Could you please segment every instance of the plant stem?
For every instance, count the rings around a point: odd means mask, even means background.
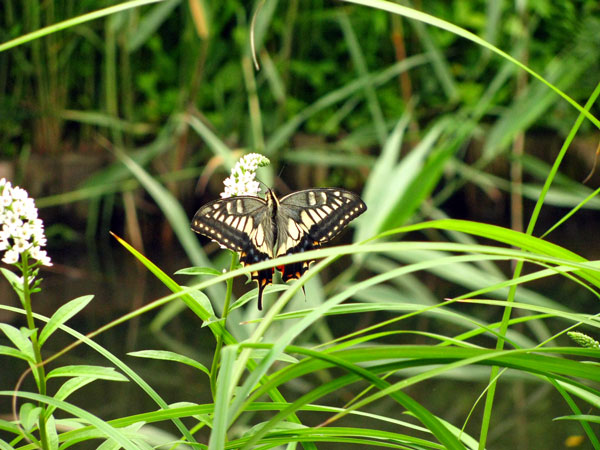
[[[34,353],[35,365],[32,369],[36,374],[36,381],[40,395],[46,395],[46,386],[45,371],[42,362],[41,349],[37,337],[38,335],[35,324],[31,304],[31,293],[29,287],[29,276],[30,268],[28,262],[28,252],[22,253],[22,267],[21,265],[23,280],[23,305],[26,312],[27,326],[32,332],[30,337]],[[39,405],[42,411],[39,417],[39,423],[40,441],[44,450],[48,450],[48,437],[46,431],[46,423],[45,404],[40,402]]]
[[[213,397],[216,401],[216,386],[217,370],[219,366],[220,356],[223,343],[222,333],[217,336],[217,343],[211,369],[211,374],[210,378],[211,390]],[[226,329],[226,322],[228,314],[232,295],[233,279],[231,278],[226,281],[226,295],[222,313],[223,323],[223,329]],[[237,256],[235,252],[232,252],[232,257],[229,271],[233,271],[237,261]]]

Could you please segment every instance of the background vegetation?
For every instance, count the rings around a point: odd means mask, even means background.
[[[71,400],[104,419],[119,417],[114,429],[128,425],[127,432],[111,431],[68,408],[64,410],[103,432],[59,431],[61,445],[108,435],[107,445],[140,445],[138,437],[158,443],[157,429],[133,424],[173,420],[166,441],[184,436],[219,449],[231,438],[230,449],[261,442],[264,448],[299,441],[307,449],[319,441],[399,448],[484,448],[529,448],[565,445],[581,437],[580,448],[599,448],[593,415],[598,403],[597,376],[583,360],[597,360],[597,350],[575,349],[563,333],[577,324],[597,337],[598,274],[597,211],[595,159],[598,143],[598,79],[600,55],[600,8],[597,1],[551,2],[435,1],[395,4],[376,0],[322,1],[207,2],[202,0],[122,3],[90,20],[84,15],[115,3],[90,1],[3,1],[0,19],[0,170],[36,198],[50,238],[50,254],[57,263],[33,307],[48,317],[69,298],[96,293],[96,299],[79,315],[84,331],[93,331],[123,313],[130,328],[99,334],[101,359],[80,348],[63,355],[63,364],[111,362],[132,380],[137,374],[159,388],[161,397],[138,379],[139,393],[127,384],[101,381],[87,386]],[[222,180],[240,155],[252,151],[264,153],[273,163],[258,176],[281,193],[312,186],[340,186],[360,193],[370,209],[354,227],[354,243],[380,236],[376,243],[319,251],[318,257],[350,256],[316,265],[304,296],[292,296],[300,284],[266,300],[272,307],[259,325],[239,324],[260,317],[245,294],[244,276],[236,278],[231,310],[220,311],[231,286],[231,275],[216,275],[231,265],[230,255],[191,234],[188,223],[196,208],[219,194]],[[182,302],[162,295],[182,288],[164,275],[191,265],[205,268],[186,271],[203,291],[187,290]],[[202,363],[173,374],[173,354],[145,353],[142,361],[123,355],[127,350],[164,348]],[[112,229],[162,268],[140,269],[107,233]],[[10,392],[25,366],[11,359],[14,375],[0,388]],[[72,341],[58,336],[47,344],[46,358]],[[176,402],[185,402],[169,417],[148,411]],[[325,428],[315,427],[340,411],[349,415]],[[26,34],[67,21],[41,37]],[[494,395],[497,370],[487,366],[507,368]],[[553,418],[566,415],[579,419],[552,423]],[[252,65],[252,38],[260,70]],[[16,439],[11,445],[27,448],[27,442]],[[506,302],[517,302],[512,316]],[[2,409],[10,412],[8,392]],[[18,315],[5,319],[20,326]]]

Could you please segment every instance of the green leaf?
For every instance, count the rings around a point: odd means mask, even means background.
[[[77,377],[71,378],[65,381],[54,395],[54,398],[61,401],[66,399],[70,395],[74,392],[92,382],[96,379],[89,377]],[[48,406],[46,413],[48,414],[52,414],[56,408],[53,406]]]
[[[196,290],[197,291],[191,291],[186,295],[189,299],[185,304],[180,302],[172,302],[163,307],[150,324],[150,328],[153,332],[161,330],[165,325],[187,307],[189,308],[191,303],[199,306],[202,311],[206,311],[211,317],[207,320],[203,320],[203,326],[208,322],[212,323],[217,320],[210,300],[204,292]]]
[[[359,40],[347,15],[340,9],[337,18],[344,36],[345,41],[353,62],[357,74],[361,77],[367,77],[369,74],[365,56]],[[364,91],[374,128],[380,145],[383,145],[387,139],[387,128],[381,106],[376,93],[376,87],[372,78],[368,78],[369,82],[364,86]]]
[[[133,0],[131,1],[123,2],[113,6],[77,16],[76,17],[41,28],[12,40],[0,44],[0,52],[4,51],[50,34],[93,20],[147,4],[159,2],[161,0]]]
[[[119,450],[120,446],[118,443],[110,439],[106,439],[102,444],[97,447],[97,450]]]
[[[77,377],[71,378],[65,381],[53,396],[58,400],[65,400],[69,395],[88,384],[94,381],[94,379],[86,376],[82,377]]]
[[[128,381],[128,378],[115,370],[114,368],[110,367],[87,365],[70,365],[57,368],[48,373],[47,377],[48,379],[56,377],[86,377],[95,379],[99,379],[115,381]]]
[[[236,162],[236,158],[233,151],[206,125],[196,117],[193,115],[186,115],[186,119],[191,128],[197,132],[207,145],[210,150],[218,157],[222,160],[226,169],[229,170],[233,168]]]
[[[275,130],[271,135],[265,149],[266,156],[272,156],[283,147],[288,145],[291,138],[301,125],[316,114],[333,105],[344,100],[370,85],[378,86],[398,77],[398,75],[413,68],[427,63],[428,57],[424,55],[415,55],[398,62],[386,68],[375,74],[369,74],[365,76],[354,79],[342,87],[332,91],[321,97],[301,111]]]
[[[297,423],[286,421],[281,421],[274,427],[270,428],[269,432],[275,433],[283,431],[296,430],[306,429],[309,428],[305,425]],[[249,429],[242,434],[242,437],[250,437],[254,435],[256,431],[260,431],[262,427],[267,423],[265,422],[260,422]]]
[[[210,262],[199,243],[197,238],[190,228],[190,221],[181,205],[174,195],[131,158],[120,150],[115,153],[132,174],[152,197],[159,207],[169,222],[182,247],[193,264],[199,266],[209,266]],[[224,298],[224,289],[220,286],[213,286],[207,289],[216,298]]]
[[[31,403],[24,403],[21,407],[19,413],[19,417],[21,426],[27,431],[32,431],[37,425],[42,408]]]
[[[177,271],[174,275],[190,275],[194,276],[203,275],[209,275],[218,276],[222,274],[222,272],[216,269],[209,267],[190,267],[188,268],[184,268]]]
[[[139,450],[139,448],[130,441],[119,429],[85,410],[67,402],[60,401],[52,397],[47,396],[25,391],[20,391],[19,396],[23,398],[49,405],[66,412],[72,416],[77,418],[84,422],[89,424],[96,429],[101,432],[104,437],[108,437],[120,443],[121,447],[127,450]],[[14,395],[14,391],[0,391],[0,396],[11,397]]]
[[[600,423],[600,416],[596,415],[577,414],[579,415],[560,416],[553,419],[554,420],[568,420],[585,421],[593,423]]]
[[[344,2],[357,4],[368,7],[385,11],[396,14],[434,26],[454,34],[492,51],[517,66],[521,69],[526,71],[535,78],[543,83],[564,99],[591,121],[596,127],[600,128],[600,122],[595,116],[585,109],[560,89],[536,72],[507,53],[494,46],[475,34],[465,29],[446,21],[420,11],[388,1],[382,0],[343,0]]]
[[[113,234],[113,236],[149,270],[168,288],[176,294],[184,289],[172,279],[151,261],[139,252],[124,240]],[[186,294],[181,296],[181,300],[185,303],[188,308],[203,320],[211,319],[214,315],[212,307],[208,310],[202,307],[202,303],[191,293],[199,291],[191,291]],[[212,329],[216,335],[223,334],[226,343],[231,343],[235,342],[234,338],[223,328],[221,324],[214,324]]]
[[[129,37],[126,43],[126,50],[130,53],[134,52],[144,45],[151,36],[155,36],[158,29],[172,14],[173,9],[180,4],[180,0],[172,0],[162,2],[154,6],[139,19],[138,26],[130,30]]]
[[[159,394],[134,371],[120,359],[105,348],[83,334],[63,324],[60,328],[77,340],[88,346],[90,350],[96,352],[113,364],[136,384],[137,384],[148,397],[158,405],[161,411],[167,410],[169,406]],[[68,412],[73,416],[81,417],[88,423],[92,424],[102,433],[102,437],[109,436],[114,436],[119,439],[119,433],[107,424],[89,413],[61,400],[54,398],[41,397],[34,394],[21,391],[20,396],[37,401],[44,401],[52,407],[58,407]],[[193,435],[179,419],[178,417],[173,417],[171,420],[185,439],[189,442],[196,443]],[[23,313],[22,309],[0,305],[0,309],[4,309],[18,313]],[[34,317],[38,320],[45,321],[49,320],[48,318],[34,313]],[[15,394],[13,391],[6,391],[0,394],[11,397]],[[125,448],[133,448],[123,439],[123,444]],[[233,339],[229,334],[225,336],[226,341]],[[169,281],[175,285],[174,281]]]
[[[139,449],[150,450],[156,449],[145,440],[152,439],[145,431],[141,431],[145,424],[142,420],[141,422],[137,422],[125,427],[120,428],[122,434],[133,441],[137,444]],[[97,448],[100,450],[118,450],[122,447],[112,439],[108,439]]]
[[[563,247],[530,235],[509,229],[493,225],[470,221],[453,219],[443,219],[413,225],[400,228],[388,233],[404,232],[432,228],[458,231],[490,239],[507,244],[530,252],[574,262],[587,262],[587,260],[579,255]],[[597,270],[588,269],[579,271],[580,276],[600,287],[600,275]]]
[[[1,355],[18,358],[25,360],[29,362],[34,362],[34,360],[24,352],[21,351],[15,348],[2,345],[0,345],[0,355]]]
[[[157,350],[141,350],[143,351],[130,352],[126,354],[137,357],[161,360],[172,361],[177,362],[188,365],[202,371],[203,372],[210,376],[210,372],[205,366],[189,357],[173,352],[169,351]]]
[[[250,357],[254,359],[261,360],[267,356],[269,352],[268,349],[252,349]],[[291,363],[297,363],[298,359],[286,353],[282,353],[278,355],[276,360]]]
[[[84,308],[86,307],[89,302],[93,299],[94,295],[86,295],[72,300],[62,306],[57,310],[55,312],[42,330],[39,337],[39,344],[41,347],[54,331],[55,331],[64,323]]]
[[[234,371],[234,364],[238,349],[237,345],[224,347],[221,356],[221,365],[217,379],[214,417],[213,428],[210,436],[208,450],[221,450],[225,448],[225,444],[227,433],[228,422],[227,418],[231,397],[233,391]]]
[[[27,329],[25,333],[11,325],[4,323],[0,323],[0,330],[2,330],[7,337],[22,353],[26,355],[28,360],[35,361],[35,358],[32,344],[29,338],[31,331]]]
[[[55,418],[51,415],[46,419],[46,434],[48,438],[49,450],[58,450],[59,446],[59,440],[56,428]]]
[[[445,163],[454,153],[456,147],[448,145],[439,147],[438,140],[443,133],[453,126],[452,121],[444,118],[435,124],[427,133],[416,147],[407,155],[401,161],[392,173],[388,186],[381,194],[384,198],[378,215],[378,219],[373,229],[377,232],[385,231],[393,227],[402,225],[413,215],[415,211],[431,193],[435,187],[445,167]]]
[[[361,241],[371,237],[375,232],[375,222],[380,222],[384,219],[377,218],[381,215],[380,209],[383,202],[388,196],[381,194],[388,191],[389,183],[394,169],[398,161],[402,144],[404,133],[409,122],[410,114],[404,114],[400,119],[386,141],[381,154],[377,159],[364,188],[363,193],[363,199],[368,206],[367,212],[357,220],[357,234],[356,241]]]
[[[18,295],[23,304],[23,283],[17,275],[11,271],[5,268],[0,268],[0,270],[5,277]]]

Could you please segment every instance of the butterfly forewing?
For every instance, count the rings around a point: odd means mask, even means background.
[[[212,201],[205,205],[197,211],[192,221],[192,230],[213,239],[221,245],[237,252],[247,251],[249,247],[255,247],[256,251],[263,253],[269,257],[273,257],[272,249],[273,245],[272,227],[268,215],[267,203],[259,197],[242,196]]]
[[[286,196],[281,199],[276,220],[278,233],[276,256],[298,253],[316,248],[338,235],[348,223],[366,210],[366,205],[355,193],[341,189],[331,188],[312,189],[295,192]],[[290,264],[281,268],[283,281],[300,277],[308,268],[311,261],[304,261],[297,263]]]
[[[309,243],[313,246],[319,245],[332,239],[342,231],[348,223],[366,210],[366,205],[356,194],[342,189],[328,188],[330,189],[312,189],[295,192],[286,196],[281,199],[277,215],[278,241],[277,256],[289,254],[292,249],[303,250],[308,250],[304,247],[296,248],[301,244]]]
[[[258,197],[240,196],[220,200],[216,200],[205,205],[197,211],[192,221],[192,230],[208,237],[225,247],[239,253],[240,261],[244,266],[267,260],[273,257],[274,240],[272,220],[267,202]],[[262,292],[265,286],[272,282],[273,268],[251,273],[251,279],[257,281],[259,285],[259,310],[261,307]]]

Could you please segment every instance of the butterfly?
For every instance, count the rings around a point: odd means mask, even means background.
[[[272,190],[268,189],[264,199],[257,196],[238,196],[212,201],[201,207],[194,216],[191,225],[194,232],[207,236],[222,246],[239,253],[241,265],[248,265],[277,257],[311,250],[332,239],[342,231],[350,221],[366,211],[367,207],[357,194],[343,189],[333,188],[316,188],[294,192],[278,199]],[[313,261],[304,261],[277,267],[284,282],[301,277]],[[274,268],[251,272],[251,279],[258,282],[258,309],[262,310],[262,298],[265,287],[272,283]]]

